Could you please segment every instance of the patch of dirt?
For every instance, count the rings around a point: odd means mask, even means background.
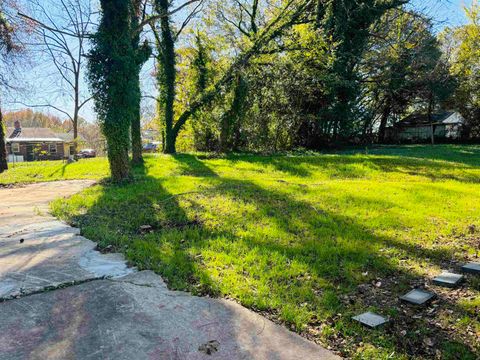
[[[394,278],[378,279],[373,282],[359,285],[357,291],[351,294],[342,296],[341,300],[347,312],[356,314],[369,308],[376,308],[381,315],[390,317],[390,322],[380,330],[393,340],[399,353],[407,354],[413,358],[443,359],[442,347],[446,342],[462,344],[473,354],[480,354],[480,335],[473,322],[480,318],[480,311],[479,307],[468,313],[458,305],[461,300],[473,300],[480,296],[479,292],[468,288],[468,280],[461,288],[452,289],[433,286],[421,279],[408,282],[411,288],[422,288],[435,293],[437,297],[426,306],[415,306],[400,302],[399,297],[404,294],[398,291],[401,280]],[[349,336],[339,332],[331,333],[326,339],[328,347],[336,351],[344,357],[350,357],[363,347],[363,342],[368,341],[368,331],[374,337],[376,332],[367,329],[367,339],[360,336]],[[339,314],[328,319],[311,324],[302,335],[320,344],[324,326],[334,328],[336,323],[348,321],[345,314]],[[466,323],[465,318],[471,318],[473,323]]]

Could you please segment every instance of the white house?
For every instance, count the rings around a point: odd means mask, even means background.
[[[387,129],[387,136],[390,140],[403,141],[418,141],[427,140],[432,137],[432,131],[436,138],[452,139],[452,140],[461,138],[465,124],[465,120],[461,114],[457,112],[452,111],[450,112],[435,113],[430,115],[415,113],[408,116],[394,125],[394,126]]]

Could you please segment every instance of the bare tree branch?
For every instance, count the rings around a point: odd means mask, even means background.
[[[83,100],[81,74],[83,70],[83,57],[86,39],[90,36],[88,32],[91,25],[92,14],[90,0],[58,0],[58,4],[46,7],[40,0],[31,0],[33,15],[17,13],[23,18],[36,24],[35,33],[40,40],[35,46],[46,55],[56,70],[55,76],[61,80],[60,90],[72,100],[72,111],[68,111],[48,102],[44,104],[23,105],[34,107],[49,107],[67,116],[73,124],[74,140],[78,135],[78,123],[80,110],[91,100],[91,96]]]

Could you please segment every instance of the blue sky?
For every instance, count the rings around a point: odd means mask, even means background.
[[[463,10],[465,6],[469,7],[472,3],[472,0],[411,0],[410,5],[424,12],[434,19],[437,28],[442,28],[446,26],[453,26],[465,23],[466,20],[464,10]]]
[[[421,11],[428,15],[434,20],[435,28],[439,32],[446,26],[454,26],[462,24],[466,21],[465,15],[463,10],[465,6],[470,6],[473,0],[411,0],[409,6]],[[49,64],[42,64],[42,66],[30,69],[26,68],[22,70],[26,81],[30,83],[41,83],[41,74],[49,68]],[[49,101],[53,104],[65,109],[70,107],[68,101],[57,94]],[[90,121],[94,121],[96,116],[90,103],[80,115]],[[6,102],[5,104],[5,110],[14,110],[24,107]],[[145,69],[142,75],[145,79],[149,78],[152,69]],[[64,116],[46,108],[47,109],[34,109],[37,110],[43,110],[64,118]],[[44,95],[48,94],[48,91],[37,90],[29,91],[36,94],[43,93]],[[30,97],[27,91],[20,95],[21,98]],[[27,101],[31,103],[35,103],[35,96]],[[150,83],[149,88],[152,88],[151,79],[146,83]],[[46,0],[50,2],[55,0]]]

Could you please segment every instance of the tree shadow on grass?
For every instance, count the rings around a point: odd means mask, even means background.
[[[181,175],[185,176],[208,177],[217,177],[218,175],[202,162],[198,160],[197,156],[190,154],[176,154],[171,156],[180,167]]]
[[[428,145],[410,145],[408,146],[378,146],[367,149],[356,149],[339,152],[342,154],[362,154],[398,156],[413,159],[440,160],[469,166],[480,167],[480,145],[440,145],[436,146]]]
[[[65,163],[59,168],[47,176],[49,177],[53,177],[58,174],[60,174],[60,178],[61,177],[63,178],[65,174],[67,168],[70,164],[69,163]]]
[[[368,280],[363,277],[361,273],[368,272],[381,278],[395,278],[399,285],[389,289],[390,295],[397,299],[406,288],[410,288],[422,275],[413,270],[401,267],[385,254],[379,253],[379,248],[389,248],[416,261],[441,266],[446,259],[452,259],[455,255],[452,249],[435,249],[423,247],[416,244],[403,242],[394,238],[376,235],[352,218],[319,208],[314,209],[310,204],[296,200],[289,196],[243,180],[222,180],[213,193],[221,193],[253,205],[258,219],[257,226],[262,229],[272,222],[287,236],[272,237],[252,235],[248,236],[226,231],[216,234],[210,234],[211,239],[224,238],[242,242],[246,258],[250,257],[252,252],[256,255],[256,264],[248,264],[247,268],[257,267],[266,272],[266,278],[272,281],[263,296],[276,298],[279,302],[300,308],[305,300],[318,305],[311,310],[328,314],[350,312],[345,307],[341,307],[337,296],[343,293],[355,292],[356,286]],[[406,343],[401,339],[397,344],[402,351],[416,356],[421,350],[412,350],[424,346],[423,341],[430,336],[436,336],[439,343],[447,342],[458,349],[462,348],[462,356],[473,359],[475,350],[468,345],[458,343],[458,338],[440,327],[436,326]],[[271,259],[284,259],[284,265],[278,264],[279,273],[272,270],[270,275]],[[332,296],[338,300],[315,299],[318,292]],[[241,262],[232,261],[232,265],[244,272]],[[267,301],[260,296],[252,302],[256,305]],[[465,316],[465,312],[456,307],[456,313]],[[281,315],[285,321],[285,309],[279,308]],[[246,276],[263,276],[258,273],[250,274]],[[432,326],[419,321],[419,325]],[[235,225],[240,228],[242,219]],[[367,309],[356,308],[359,312]],[[383,308],[384,313],[391,309]],[[392,337],[399,335],[391,332]],[[243,218],[247,222],[253,219]],[[252,300],[247,298],[247,304]],[[374,299],[379,301],[381,296]]]
[[[97,188],[93,206],[88,206],[85,213],[73,215],[71,219],[79,224],[84,234],[105,248],[111,245],[117,250],[125,253],[129,261],[141,269],[151,269],[164,276],[171,288],[192,291],[196,293],[230,296],[251,308],[272,311],[283,321],[294,325],[299,329],[316,317],[325,318],[340,311],[348,316],[361,308],[342,305],[339,299],[340,294],[355,293],[357,285],[379,277],[396,276],[405,286],[420,275],[414,271],[399,266],[395,261],[379,253],[379,247],[394,248],[416,260],[440,264],[442,259],[454,257],[453,251],[446,249],[430,249],[375,234],[357,219],[299,200],[285,192],[261,186],[249,180],[222,178],[194,156],[176,156],[176,161],[182,164],[183,171],[209,180],[205,191],[187,195],[173,194],[166,189],[164,180],[149,176],[147,167],[135,168],[136,182],[121,187],[112,185]],[[366,340],[381,346],[374,333],[363,332]],[[141,225],[150,225],[150,229],[142,232]],[[400,344],[396,344],[397,350],[406,351]],[[344,323],[354,326],[347,317]],[[444,334],[445,340],[449,340],[448,334]]]
[[[433,181],[452,180],[463,182],[480,183],[480,175],[474,171],[479,169],[475,162],[467,163],[440,162],[430,159],[388,156],[367,156],[331,155],[305,156],[274,156],[268,157],[237,155],[231,155],[226,158],[234,163],[243,162],[257,164],[266,167],[273,167],[277,171],[293,176],[305,178],[311,176],[314,171],[320,171],[333,179],[353,179],[370,178],[372,172],[397,173],[402,175],[419,176],[426,177]]]

